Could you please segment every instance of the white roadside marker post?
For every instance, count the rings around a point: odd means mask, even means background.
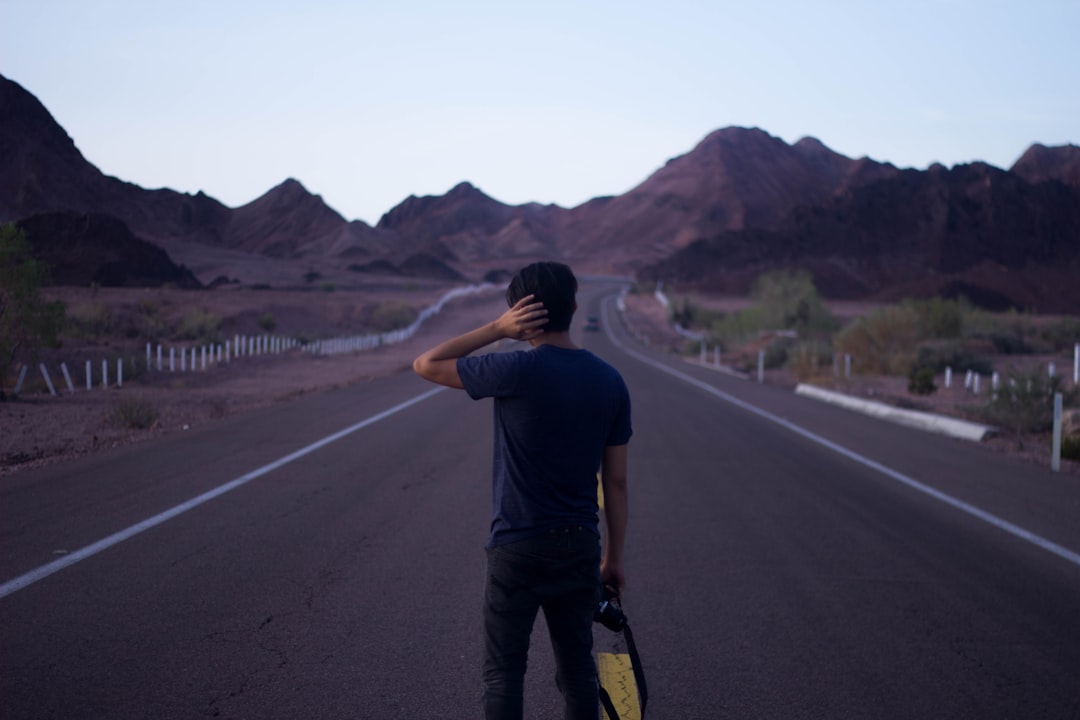
[[[14,391],[15,396],[19,395],[27,373],[28,366],[24,364],[21,368],[16,384]]]
[[[47,386],[52,396],[56,396],[57,394],[54,387],[48,372],[47,368],[44,363],[39,363],[39,368],[45,380]]]
[[[765,354],[764,350],[759,350],[758,357],[757,375],[758,383],[763,385],[764,379],[764,360]]]
[[[85,365],[86,375],[86,388],[89,392],[92,388],[92,378],[91,361],[87,360]]]
[[[946,367],[945,372],[945,377],[944,384],[946,389],[951,388],[952,376],[952,367]]]
[[[69,394],[74,394],[74,389],[72,380],[68,369],[65,363],[61,363],[61,369],[65,379],[67,385],[69,390]]]
[[[160,343],[157,346],[157,369],[160,373],[162,370],[162,347]]]
[[[1062,440],[1062,412],[1063,396],[1060,392],[1054,394],[1053,435],[1051,465],[1052,471],[1056,472],[1060,471],[1061,450]]]
[[[117,386],[118,388],[122,387],[123,381],[123,362],[122,358],[117,358]]]
[[[108,365],[107,360],[102,360],[102,388],[104,389],[108,387]]]

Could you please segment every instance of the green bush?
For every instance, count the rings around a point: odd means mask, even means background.
[[[271,313],[265,313],[259,318],[258,323],[259,327],[266,332],[271,333],[277,328],[277,321]]]
[[[135,398],[125,398],[117,403],[114,407],[112,416],[114,422],[122,427],[137,429],[149,429],[155,425],[159,417],[158,410],[148,401]]]
[[[1050,377],[1043,369],[1030,372],[1009,371],[1006,375],[1006,379],[983,410],[984,418],[989,422],[1011,431],[1016,435],[1018,445],[1022,445],[1022,435],[1029,433],[1043,433],[1052,429],[1053,421],[1054,395],[1061,392],[1065,405],[1073,404],[1080,392],[1077,388],[1065,388],[1061,375]]]
[[[941,373],[947,368],[951,368],[955,371],[965,370],[971,370],[979,374],[986,375],[992,374],[994,369],[989,361],[967,347],[963,341],[955,340],[930,340],[919,344],[916,349],[916,367],[929,367],[936,373]]]
[[[372,313],[371,322],[375,330],[382,332],[403,328],[411,324],[417,318],[417,312],[407,304],[399,301],[388,301],[379,304]]]
[[[804,270],[783,270],[764,274],[756,280],[752,292],[759,315],[760,329],[774,329],[795,330],[800,337],[805,337],[826,335],[835,329],[836,323],[831,313],[822,301],[813,283],[810,273]]]
[[[917,362],[916,349],[918,339],[917,316],[910,306],[891,306],[874,311],[852,322],[836,336],[834,347],[837,355],[848,354],[852,355],[852,363],[854,371],[890,375],[907,375]]]
[[[945,339],[958,339],[964,336],[966,324],[966,317],[972,312],[969,303],[939,298],[932,298],[924,300],[909,300],[904,303],[915,315],[919,334],[922,338]]]
[[[1040,328],[1040,336],[1043,342],[1054,352],[1065,351],[1071,353],[1075,344],[1080,341],[1080,318],[1070,317],[1046,325]]]
[[[832,361],[831,348],[823,342],[810,340],[797,343],[788,350],[786,367],[798,381],[805,382],[817,376],[821,368],[830,365]]]
[[[212,344],[220,342],[220,335],[221,319],[210,311],[203,309],[193,309],[182,319],[176,332],[176,340],[194,341],[203,344]]]
[[[82,339],[98,339],[106,337],[112,334],[114,327],[114,320],[111,309],[102,302],[95,302],[88,305],[83,305],[71,308],[67,313],[64,328],[65,334]]]
[[[1061,453],[1061,458],[1080,461],[1080,435],[1072,435],[1062,438]]]
[[[937,390],[934,380],[935,373],[933,368],[922,366],[915,366],[909,375],[908,391],[918,395],[931,395]]]
[[[781,337],[775,337],[764,349],[765,352],[763,360],[765,369],[775,369],[783,367],[788,363],[789,357],[789,353],[796,344],[795,338]]]

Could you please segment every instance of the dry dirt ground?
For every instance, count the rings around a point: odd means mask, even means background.
[[[297,351],[239,359],[203,371],[143,374],[119,388],[85,390],[76,377],[76,393],[59,386],[56,398],[45,392],[24,393],[17,401],[0,402],[0,476],[119,445],[151,439],[310,393],[365,382],[394,373],[409,372],[412,359],[429,346],[495,317],[503,308],[501,291],[493,290],[450,302],[442,312],[426,322],[412,339],[362,352],[320,357]],[[283,334],[296,333],[296,327],[322,323],[322,331],[355,332],[359,316],[370,315],[366,310],[388,302],[407,304],[417,309],[433,303],[447,288],[435,286],[355,295],[302,293],[294,297],[277,293],[254,299],[229,292],[193,295],[178,291],[117,291],[113,297],[94,296],[93,301],[117,307],[145,305],[151,298],[160,312],[175,312],[197,302],[231,320],[225,323],[228,332],[258,332],[255,319],[271,308]],[[904,378],[861,377],[850,380],[826,379],[822,383],[849,394],[953,416],[966,416],[975,399],[959,384],[926,397],[909,395]],[[670,327],[665,310],[651,294],[626,296],[626,322],[643,343],[676,350],[684,347],[687,341]],[[983,443],[988,451],[1019,456],[1033,463],[1048,464],[1049,446],[1047,438],[1027,438],[1021,450],[1013,437],[995,437]],[[138,403],[153,409],[157,416],[148,429],[133,429],[120,420],[121,409]],[[783,371],[768,371],[766,382],[794,388],[795,380]],[[1080,474],[1080,463],[1062,461],[1063,471]],[[79,297],[67,297],[67,302],[77,305]]]

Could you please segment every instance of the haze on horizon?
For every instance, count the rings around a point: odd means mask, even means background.
[[[876,3],[834,0],[810,4],[786,0],[763,4],[674,0],[661,7],[641,2],[554,2],[531,6],[472,0],[450,5],[431,2],[379,7],[327,0],[298,5],[280,0],[217,2],[202,0],[167,7],[133,0],[41,0],[0,5],[0,72],[38,96],[90,162],[107,174],[150,188],[206,193],[236,208],[292,176],[347,218],[372,223],[409,195],[439,195],[465,180],[506,204],[537,202],[573,207],[595,196],[619,194],[637,185],[672,157],[688,152],[711,131],[732,125],[756,126],[790,143],[812,135],[837,152],[917,168],[982,160],[1007,169],[1033,143],[1060,145],[1080,141],[1080,47],[1073,36],[1080,23],[1080,3],[1069,0],[953,0]]]

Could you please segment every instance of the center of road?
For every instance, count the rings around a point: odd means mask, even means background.
[[[330,435],[176,506],[73,552],[57,560],[37,568],[0,585],[0,599],[7,596],[65,568],[75,564],[235,489],[345,437],[432,397],[447,388],[437,387]]]

